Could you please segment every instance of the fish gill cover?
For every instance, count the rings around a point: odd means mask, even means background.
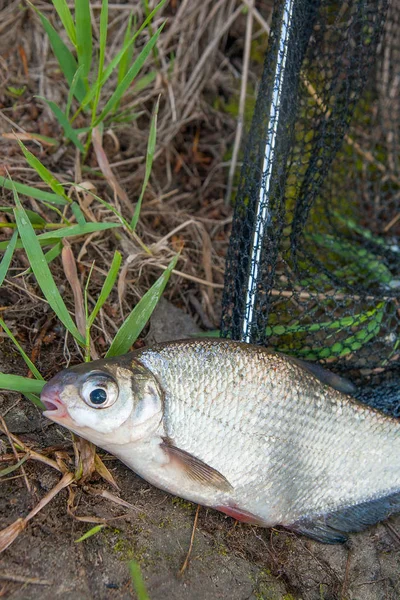
[[[349,372],[364,384],[372,379],[399,376],[400,222],[400,70],[400,3],[396,0],[352,0],[348,2],[285,0],[276,2],[267,52],[253,119],[246,146],[235,205],[232,234],[227,260],[221,335],[266,345],[302,358],[326,363],[331,368]]]

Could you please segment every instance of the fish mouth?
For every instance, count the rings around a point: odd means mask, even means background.
[[[50,397],[52,398],[46,397],[42,392],[41,396],[41,400],[47,409],[43,413],[45,416],[53,420],[56,419],[60,419],[64,418],[68,416],[67,410],[65,406],[58,397]]]

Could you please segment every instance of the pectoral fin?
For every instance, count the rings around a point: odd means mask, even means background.
[[[169,438],[164,438],[161,447],[167,454],[171,462],[174,462],[178,468],[184,472],[191,479],[204,485],[216,488],[221,491],[231,491],[233,488],[226,478],[219,472],[191,454],[175,446]]]

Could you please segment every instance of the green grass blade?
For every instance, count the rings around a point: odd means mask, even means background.
[[[45,406],[41,401],[39,397],[34,394],[26,392],[25,391],[24,396],[27,398],[36,406],[40,409],[44,411],[46,407]]]
[[[83,226],[86,224],[86,220],[82,211],[79,205],[75,202],[74,201],[71,205],[71,207],[72,211],[77,220],[78,225]]]
[[[122,259],[122,257],[120,253],[116,251],[114,255],[112,263],[104,283],[101,291],[94,308],[91,314],[88,319],[88,327],[91,327],[98,313],[104,304],[110,294],[113,287],[118,274]]]
[[[0,186],[4,187],[9,190],[13,192],[14,186],[18,193],[24,195],[35,198],[40,201],[58,205],[65,205],[68,203],[64,198],[52,193],[46,192],[27,185],[12,181],[0,175]]]
[[[16,375],[1,373],[0,371],[0,389],[19,392],[25,394],[27,393],[40,394],[45,384],[45,382],[41,380],[32,379]]]
[[[18,462],[4,469],[0,470],[0,478],[10,474],[16,470],[28,460],[29,456],[27,453],[25,456],[21,458]]]
[[[76,32],[75,27],[70,10],[65,0],[53,0],[53,4],[67,33],[69,38],[74,46],[76,47]]]
[[[38,14],[41,20],[43,26],[47,34],[54,53],[57,59],[61,69],[70,86],[72,83],[78,66],[74,57],[50,23],[46,17],[31,4],[30,5]],[[85,96],[86,92],[85,86],[81,77],[79,80],[75,88],[75,96],[80,103]]]
[[[133,17],[132,12],[129,17],[127,26],[124,38],[124,42],[123,46],[128,46],[126,50],[123,54],[120,61],[119,65],[118,74],[117,85],[121,83],[127,72],[130,64],[132,60],[134,48],[133,44],[129,45],[129,41],[131,37],[132,23]]]
[[[54,260],[61,254],[63,247],[63,245],[61,241],[56,244],[49,251],[45,253],[45,257],[46,261],[48,264]]]
[[[28,209],[26,209],[26,213],[29,219],[32,224],[41,226],[45,226],[47,222],[39,215],[33,211]],[[9,214],[13,215],[13,208],[11,207],[0,206],[0,211]]]
[[[69,119],[69,115],[72,103],[74,97],[76,97],[76,89],[79,84],[81,80],[82,67],[78,67],[78,68],[73,77],[71,84],[70,84],[65,112],[65,116]]]
[[[124,78],[118,86],[106,104],[102,112],[93,125],[98,125],[115,107],[121,98],[143,66],[148,56],[157,42],[159,36],[165,24],[164,23],[146,44],[128,71]]]
[[[71,237],[81,235],[86,235],[90,233],[121,227],[120,223],[103,223],[87,222],[82,225],[78,224],[62,228],[39,235],[37,239],[40,241],[49,240],[53,240],[62,239],[66,237]]]
[[[57,105],[57,104],[45,98],[40,98],[45,101],[55,116],[63,130],[66,138],[67,137],[83,154],[84,150],[84,146],[79,139],[77,134],[70,123],[67,117]]]
[[[121,227],[121,225],[117,223],[93,223],[91,222],[84,225],[74,225],[45,233],[40,235],[36,238],[40,246],[53,245],[58,242],[58,240],[65,238],[74,237],[80,235],[86,235],[95,231],[101,231],[119,227]],[[0,251],[6,250],[9,243],[8,239],[7,241],[0,242]],[[20,249],[24,247],[23,243],[19,239],[16,244],[16,248]]]
[[[58,241],[50,250],[44,254],[47,264],[51,262],[61,254],[63,246],[61,241]],[[19,277],[27,276],[28,274],[32,273],[32,269],[28,268],[23,272],[19,274]]]
[[[20,236],[22,242],[30,264],[37,281],[47,301],[65,327],[79,343],[84,344],[84,338],[79,332],[70,315],[60,294],[53,278],[34,230],[26,215],[16,192],[14,190],[16,207],[14,211],[17,224]]]
[[[79,538],[75,540],[75,543],[80,543],[101,531],[106,525],[104,524],[100,524],[93,527],[84,534]]]
[[[0,326],[5,332],[17,348],[26,364],[36,379],[43,380],[43,378],[40,373],[32,362],[26,354],[16,339],[3,320],[0,317]]]
[[[149,4],[148,0],[142,0],[142,5],[144,9],[145,14],[148,18],[150,12],[149,8]],[[160,63],[158,55],[157,47],[153,47],[153,54],[156,66],[159,68],[160,67]],[[152,23],[153,22],[149,21],[148,26],[149,37],[152,37],[153,33]]]
[[[118,331],[105,357],[121,355],[127,352],[138,337],[145,326],[164,290],[171,274],[175,266],[179,256],[178,255],[173,258],[166,270],[145,294],[128,316]]]
[[[152,168],[155,150],[156,142],[157,118],[160,98],[158,98],[153,111],[150,128],[146,157],[145,174],[140,196],[136,205],[133,217],[130,226],[132,230],[135,230],[140,214],[141,206],[144,194],[148,184]]]
[[[144,114],[144,111],[139,112],[137,113],[133,113],[129,111],[131,110],[124,110],[113,115],[113,122],[116,123],[131,123],[136,120],[143,114]]]
[[[150,597],[148,596],[139,565],[136,561],[132,560],[129,563],[129,567],[133,586],[138,600],[150,600]]]
[[[77,53],[79,66],[82,66],[82,75],[86,80],[90,71],[92,59],[92,32],[90,8],[90,4],[89,0],[75,0],[75,15],[76,29]]]
[[[13,234],[8,244],[5,252],[0,264],[0,286],[1,286],[5,278],[9,268],[12,258],[16,245],[18,237],[18,231],[16,230]]]
[[[37,157],[32,154],[20,140],[17,140],[20,147],[27,161],[31,167],[35,169],[37,173],[45,183],[47,183],[54,193],[60,196],[62,196],[67,203],[71,203],[71,201],[65,193],[62,185],[52,174],[41,162]]]
[[[219,338],[220,336],[220,330],[208,330],[210,331],[205,331],[199,332],[195,334],[191,334],[194,336],[192,337],[209,338],[207,337],[214,338]]]
[[[101,79],[100,86],[103,87],[105,83],[120,62],[126,51],[134,42],[138,36],[148,24],[167,1],[168,0],[161,0],[161,2],[156,6],[126,45],[125,43],[122,48],[110,62],[106,68]],[[97,82],[87,93],[82,102],[81,106],[84,108],[91,102],[97,92]]]
[[[108,14],[108,0],[102,0],[102,5],[100,17],[100,30],[99,51],[98,70],[96,86],[96,91],[93,103],[92,110],[92,124],[96,121],[97,108],[100,97],[102,87],[100,82],[102,78],[104,65],[106,44],[107,40]]]
[[[148,73],[142,77],[136,80],[133,85],[133,88],[135,91],[137,93],[141,91],[147,87],[156,79],[157,73],[157,72],[153,70]]]

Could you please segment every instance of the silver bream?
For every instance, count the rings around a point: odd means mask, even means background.
[[[115,455],[139,475],[157,487],[197,503],[217,509],[239,520],[267,527],[281,525],[327,543],[344,542],[348,532],[359,531],[400,510],[400,422],[359,403],[350,396],[353,385],[318,366],[247,344],[223,340],[195,340],[167,343],[114,358],[87,363],[62,371],[45,385],[41,397],[47,409],[46,416]]]

